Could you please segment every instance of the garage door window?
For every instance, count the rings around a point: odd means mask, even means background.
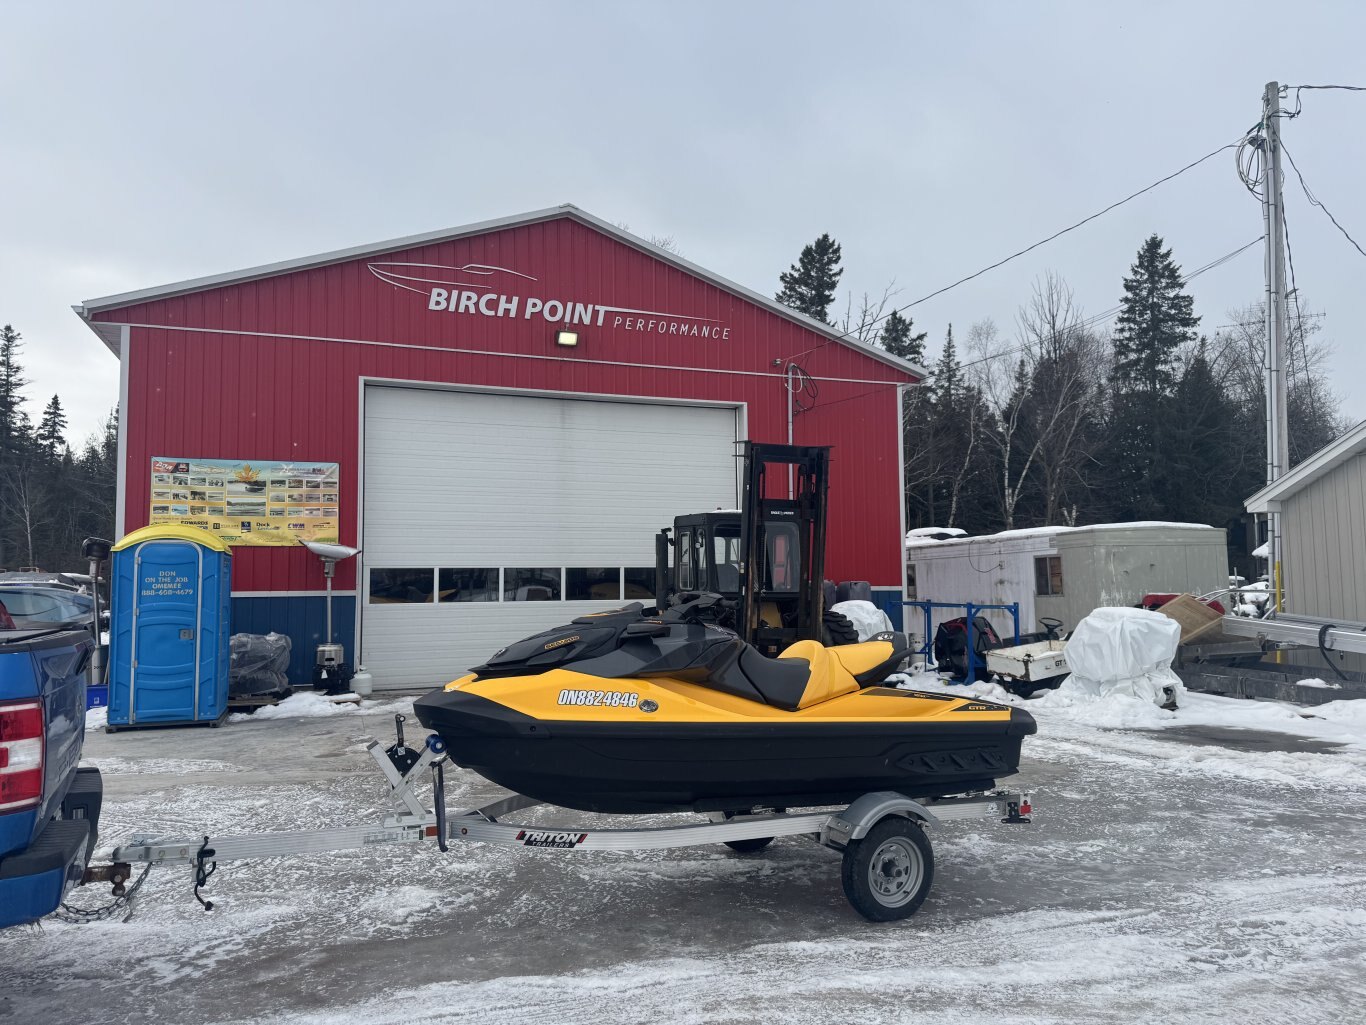
[[[654,590],[655,584],[655,567],[627,567],[624,571],[624,598],[629,601],[640,600],[653,600],[655,596]]]
[[[505,601],[558,601],[561,597],[561,568],[508,568],[504,570],[503,592]]]
[[[387,568],[370,570],[369,585],[369,601],[374,604],[431,603],[433,599],[435,574],[433,568]]]
[[[439,571],[438,596],[441,602],[497,602],[499,598],[499,569],[495,568],[465,569],[453,568],[443,568]]]
[[[570,567],[565,570],[565,600],[608,600],[615,601],[620,599],[621,589],[620,579],[621,573],[620,567],[590,568],[578,568]]]

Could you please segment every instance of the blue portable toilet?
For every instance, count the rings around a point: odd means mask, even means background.
[[[185,524],[152,525],[130,533],[113,546],[108,720],[109,727],[204,723],[218,725],[226,715],[229,680],[230,600],[231,551],[225,542],[211,533]]]

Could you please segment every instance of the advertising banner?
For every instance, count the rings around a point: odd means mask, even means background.
[[[233,546],[292,546],[302,540],[337,542],[339,517],[339,468],[337,463],[311,463],[160,458],[152,459],[150,524],[185,524],[208,530]]]

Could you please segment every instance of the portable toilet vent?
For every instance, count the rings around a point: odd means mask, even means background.
[[[231,551],[225,542],[207,531],[184,525],[153,525],[133,532],[113,546],[108,724],[113,727],[203,723],[217,726],[226,715],[229,684],[230,601]]]

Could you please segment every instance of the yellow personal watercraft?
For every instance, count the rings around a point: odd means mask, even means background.
[[[1022,738],[1036,731],[1034,719],[1022,709],[939,693],[902,690],[883,683],[908,654],[901,634],[833,648],[803,639],[770,660],[727,630],[685,611],[648,616],[639,604],[587,617],[511,645],[472,672],[415,702],[418,719],[442,738],[452,760],[513,791],[556,805],[598,812],[727,811],[849,803],[864,793],[890,789],[919,799],[986,790],[1018,770]]]

